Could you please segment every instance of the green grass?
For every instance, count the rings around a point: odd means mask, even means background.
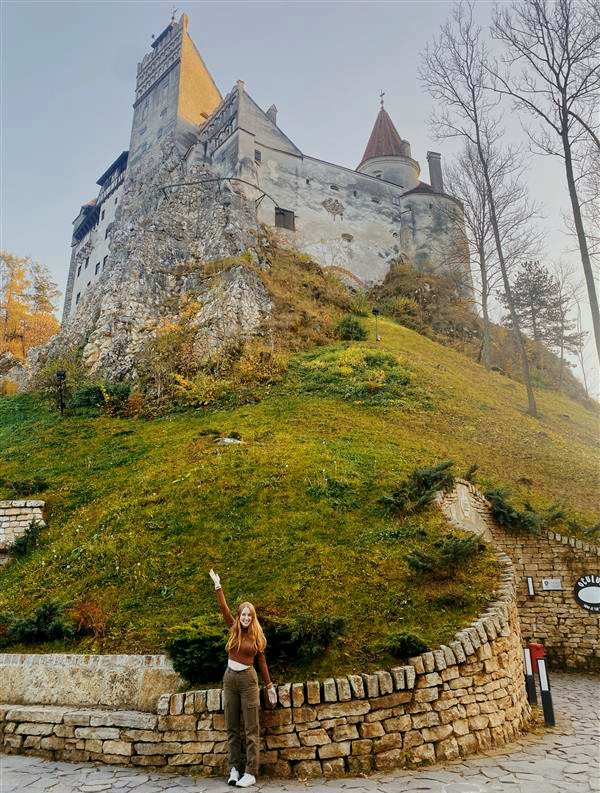
[[[394,661],[382,648],[389,633],[416,632],[430,645],[449,640],[460,625],[472,619],[492,597],[497,571],[490,554],[479,555],[447,580],[413,574],[403,558],[409,552],[431,548],[449,529],[434,508],[404,521],[387,516],[377,501],[417,466],[453,458],[457,474],[478,462],[480,486],[508,486],[517,502],[525,497],[541,508],[560,500],[573,516],[588,524],[596,520],[598,440],[597,415],[552,391],[539,392],[540,420],[525,415],[521,385],[485,370],[467,358],[389,321],[379,320],[381,344],[370,342],[314,350],[294,358],[284,379],[258,403],[234,408],[188,412],[149,421],[86,415],[60,417],[30,395],[0,399],[0,475],[7,480],[42,478],[50,484],[46,493],[48,526],[41,546],[27,557],[13,561],[0,575],[0,612],[28,615],[41,601],[54,600],[68,606],[85,600],[99,603],[108,616],[106,635],[62,642],[58,649],[98,652],[144,652],[161,650],[171,627],[216,610],[208,568],[219,571],[231,605],[243,598],[255,603],[260,614],[345,616],[347,629],[330,651],[306,667],[280,669],[278,678],[371,668]],[[208,430],[240,433],[244,444],[219,447]]]

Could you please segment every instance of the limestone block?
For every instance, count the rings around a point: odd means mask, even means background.
[[[413,695],[414,701],[419,703],[430,702],[437,700],[439,695],[437,687],[432,688],[425,688],[416,690]]]
[[[451,666],[444,669],[441,673],[441,678],[443,682],[446,682],[460,678],[460,673],[457,666]]]
[[[213,711],[220,711],[222,708],[222,693],[221,689],[208,689],[207,692],[207,710],[212,712]]]
[[[441,685],[443,682],[442,678],[439,673],[435,672],[427,673],[419,677],[417,681],[417,689],[425,688],[433,686]]]
[[[125,729],[121,731],[121,739],[123,740],[145,742],[152,742],[156,743],[162,740],[171,740],[173,739],[166,736],[170,735],[175,735],[180,736],[181,732],[173,733],[163,733],[150,730]],[[190,735],[195,736],[195,731],[189,733]],[[181,740],[185,740],[182,737]]]
[[[137,742],[133,744],[133,749],[136,755],[151,755],[159,753],[165,755],[178,754],[182,753],[182,744],[179,742],[166,742],[164,741],[159,744],[151,743]]]
[[[402,747],[402,737],[400,733],[390,733],[373,740],[373,752],[376,754],[382,752],[386,752],[393,749],[398,749]]]
[[[287,733],[289,734],[277,735],[267,735],[265,739],[268,749],[295,747],[300,747],[298,735],[294,733]]]
[[[445,657],[444,651],[440,648],[439,649],[433,650],[433,654],[435,663],[435,671],[441,671],[447,668],[447,663]]]
[[[106,754],[129,756],[133,753],[133,745],[131,742],[120,740],[116,741],[108,740],[103,742],[102,751]],[[161,749],[165,745],[161,745]]]
[[[300,761],[295,768],[296,775],[300,779],[305,779],[319,777],[322,775],[322,767],[320,761]]]
[[[440,724],[440,720],[439,716],[436,712],[430,711],[424,713],[412,715],[411,717],[413,729],[421,729],[425,727],[432,727]]]
[[[349,716],[354,716],[368,713],[371,708],[370,703],[365,700],[354,701],[341,703],[323,704],[316,707],[317,717],[319,720]]]
[[[290,708],[292,703],[291,700],[291,684],[288,683],[278,686],[277,690],[278,696],[278,700],[280,705],[285,708]]]
[[[450,648],[455,656],[458,663],[460,664],[466,662],[466,657],[462,643],[458,641],[454,641],[449,644]]]
[[[41,739],[40,744],[41,749],[54,751],[63,749],[65,745],[65,739],[59,737],[54,735],[49,736]]]
[[[396,707],[410,702],[413,698],[413,691],[399,691],[394,693],[379,697],[370,699],[371,707],[373,710],[378,709],[387,709]]]
[[[55,726],[54,725],[53,733],[59,737],[65,738],[69,738],[74,736],[74,727],[64,724],[60,724]]]
[[[451,725],[441,725],[433,727],[427,727],[422,730],[423,737],[426,742],[433,742],[440,741],[452,735],[453,730]]]
[[[469,726],[470,731],[479,731],[484,729],[488,726],[489,722],[489,717],[486,715],[480,715],[476,716],[471,716],[468,718]]]
[[[361,675],[368,697],[377,697],[379,694],[379,685],[377,676],[372,674],[362,673]]]
[[[292,719],[295,724],[305,724],[314,721],[316,718],[316,709],[308,707],[293,707],[291,713],[292,711]]]
[[[390,672],[394,683],[394,687],[396,691],[402,690],[406,688],[405,672],[405,668],[400,666],[391,668]]]
[[[62,723],[64,716],[69,710],[68,708],[54,707],[28,707],[24,706],[11,708],[5,716],[6,721],[51,723],[56,724]]]
[[[364,719],[366,723],[381,721],[391,718],[393,715],[393,709],[389,708],[390,709],[383,709],[372,711],[366,714]]]
[[[403,744],[405,751],[420,745],[424,743],[424,740],[420,730],[410,730],[403,734]]]
[[[279,757],[284,760],[293,761],[310,760],[316,758],[316,748],[314,747],[303,746],[303,747],[284,748],[279,750]]]
[[[348,675],[348,680],[350,684],[351,688],[352,694],[355,698],[364,698],[365,694],[364,684],[361,675]]]
[[[192,741],[181,743],[183,754],[203,754],[213,752],[216,746],[214,742],[209,742]]]
[[[214,712],[212,716],[212,720],[213,730],[218,731],[223,731],[226,729],[224,713],[218,713]],[[201,729],[200,725],[205,719],[199,719],[196,727],[197,731]]]
[[[478,743],[475,735],[468,733],[468,734],[457,737],[457,741],[459,749],[461,756],[465,756],[476,752],[478,748]]]
[[[102,727],[75,727],[75,737],[85,739],[116,740],[118,740],[120,735],[118,728]]]
[[[416,669],[412,666],[404,666],[405,674],[405,679],[406,689],[413,689],[415,685],[416,681]]]
[[[102,753],[102,746],[103,742],[99,739],[88,739],[83,742],[83,747],[85,751],[100,754]]]
[[[371,773],[373,766],[373,757],[366,753],[365,754],[357,756],[352,755],[346,759],[349,773],[353,775],[365,775]]]
[[[202,690],[194,692],[194,712],[199,713],[204,713],[207,709],[207,694],[206,690]]]
[[[409,659],[409,663],[415,670],[416,674],[424,674],[425,670],[423,658],[420,656],[416,656]]]
[[[435,746],[436,759],[441,760],[445,760],[447,761],[457,759],[460,755],[458,743],[454,737],[450,737],[436,743]]]
[[[156,754],[158,755],[144,756],[134,756],[130,758],[130,762],[134,765],[139,766],[147,766],[152,767],[163,766],[167,764],[167,760],[166,757]]]
[[[332,741],[342,741],[350,739],[358,739],[359,735],[356,726],[347,724],[345,725],[339,725],[333,728],[332,737]]]
[[[309,704],[319,704],[321,700],[320,695],[320,684],[318,680],[316,681],[308,681],[306,684],[306,688],[307,700]]]
[[[370,739],[360,739],[352,741],[352,755],[366,755],[372,753],[373,741]]]
[[[293,683],[291,691],[292,691],[292,703],[294,708],[300,708],[304,704],[305,698],[304,687],[302,683]]]
[[[411,716],[408,714],[403,715],[390,718],[383,721],[383,726],[386,732],[386,733],[399,732],[404,732],[410,730],[412,725]]]
[[[36,749],[41,747],[42,736],[26,736],[23,742],[23,749],[30,748]]]
[[[97,714],[97,711],[89,709],[84,709],[80,710],[76,710],[70,711],[64,714],[63,721],[65,725],[86,726],[90,726],[91,717]]]
[[[298,733],[301,744],[308,747],[323,745],[331,742],[331,741],[327,733],[324,729],[314,729]]]
[[[352,697],[351,690],[349,681],[347,677],[336,677],[335,680],[337,691],[337,697],[338,701],[349,701]]]
[[[435,754],[434,745],[430,743],[424,743],[411,749],[407,754],[409,759],[413,764],[418,765],[426,763],[433,763],[435,760]]]
[[[323,760],[322,765],[323,775],[327,778],[333,778],[343,776],[345,773],[345,764],[343,758],[332,758],[334,759]]]
[[[275,710],[267,711],[261,714],[261,724],[268,728],[269,727],[283,726],[292,724],[293,717],[291,709],[279,709]]]
[[[191,714],[195,713],[195,696],[194,692],[189,692],[185,694],[184,708],[183,712],[187,714]]]
[[[181,766],[202,765],[205,755],[202,753],[189,753],[187,754],[177,754],[168,756],[168,766]]]
[[[170,700],[170,704],[169,713],[172,715],[179,715],[184,712],[185,694],[183,693],[176,693],[171,696]]]
[[[380,771],[390,769],[404,764],[405,758],[401,748],[394,748],[375,755],[374,762],[375,760],[375,768]]]
[[[166,715],[169,713],[170,705],[170,694],[162,694],[159,698],[156,711],[158,715]]]
[[[133,711],[111,711],[104,714],[92,715],[90,719],[90,726],[110,726],[152,730],[155,729],[158,720],[156,715],[152,714]]]
[[[384,728],[380,722],[374,722],[370,723],[363,723],[359,724],[359,730],[361,738],[365,739],[368,738],[374,738],[383,736],[385,732]]]
[[[172,716],[158,716],[158,730],[162,731],[181,730],[195,730],[197,720],[195,715],[186,715]]]
[[[320,759],[327,759],[348,756],[351,751],[351,741],[343,741],[341,742],[328,744],[318,747],[318,755]]]
[[[337,692],[334,678],[328,678],[323,681],[323,701],[327,703],[336,702],[337,700]]]
[[[391,694],[394,690],[393,680],[391,674],[384,670],[380,670],[375,672],[376,677],[377,676],[379,687],[379,691],[380,695]]]
[[[45,736],[53,733],[54,725],[49,723],[29,722],[24,722],[17,725],[15,732],[18,734],[23,734],[41,736]]]

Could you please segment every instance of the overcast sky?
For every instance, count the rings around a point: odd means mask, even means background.
[[[160,33],[169,22],[174,5],[160,0],[113,0],[68,2],[0,0],[2,59],[0,247],[46,263],[63,292],[68,272],[72,223],[82,203],[97,195],[96,179],[129,143],[136,65],[150,47],[151,35]],[[449,2],[323,2],[197,2],[190,0],[177,4],[177,15],[188,13],[190,33],[223,95],[241,78],[250,94],[262,108],[278,105],[278,126],[308,155],[355,168],[360,161],[378,110],[380,90],[384,89],[386,106],[401,136],[411,141],[413,157],[421,162],[422,176],[428,182],[426,152],[429,148],[450,156],[455,144],[433,140],[427,124],[432,102],[416,78],[420,52],[449,14]],[[569,208],[561,161],[531,155],[530,185],[533,197],[544,204],[547,261],[560,258],[577,262],[572,241],[565,236],[561,212]],[[506,108],[507,138],[516,141],[521,135],[519,125]],[[480,2],[476,11],[485,26],[492,5]],[[594,351],[589,343],[587,359],[592,364]]]

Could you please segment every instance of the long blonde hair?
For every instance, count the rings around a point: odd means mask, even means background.
[[[226,648],[228,652],[234,648],[239,651],[241,645],[242,633],[242,627],[240,621],[240,615],[244,608],[248,608],[252,616],[252,620],[248,629],[248,633],[253,643],[253,647],[256,653],[265,651],[267,643],[263,630],[258,620],[254,606],[248,602],[243,602],[238,607],[236,618],[230,628]]]

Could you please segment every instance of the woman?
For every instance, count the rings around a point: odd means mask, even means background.
[[[276,686],[271,682],[264,652],[266,645],[266,640],[252,604],[247,602],[240,604],[234,620],[225,598],[219,576],[211,569],[209,574],[214,583],[219,606],[229,630],[229,635],[226,647],[228,654],[228,663],[223,683],[225,720],[228,737],[228,755],[230,771],[228,784],[240,787],[248,787],[255,784],[259,765],[259,698],[258,677],[253,665],[256,657],[262,677],[267,688],[269,702],[273,705],[277,702]],[[240,718],[241,713],[244,721],[246,744],[246,762],[245,772],[240,779],[239,767],[241,763],[241,741]]]

